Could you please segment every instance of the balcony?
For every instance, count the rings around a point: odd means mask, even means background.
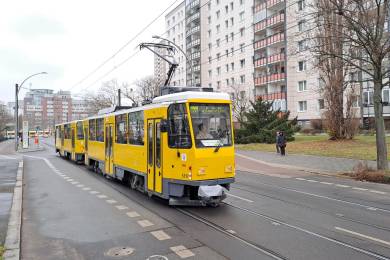
[[[287,97],[287,93],[285,92],[276,92],[272,93],[264,94],[257,95],[258,100],[260,98],[265,101],[268,100],[269,100],[286,99]]]
[[[284,14],[278,14],[263,20],[255,24],[255,29],[254,27],[255,33],[261,31],[270,26],[275,25],[281,22],[284,22],[285,19]]]
[[[255,50],[260,49],[273,44],[284,41],[285,39],[285,34],[283,33],[278,33],[271,36],[267,37],[266,38],[255,42],[254,44],[254,48]]]
[[[268,64],[273,63],[284,61],[285,61],[285,55],[282,53],[277,53],[279,54],[270,55],[268,58]]]
[[[197,6],[200,4],[200,0],[195,0],[190,3],[190,4],[186,6],[186,10],[188,10]]]
[[[200,13],[198,12],[194,14],[187,19],[186,23],[187,25],[194,21],[194,20],[199,19],[200,15]]]
[[[267,3],[267,8],[271,8],[277,4],[282,3],[280,2],[285,2],[285,0],[268,0]]]
[[[261,67],[266,65],[267,63],[267,58],[262,58],[255,60],[254,64],[255,68]]]
[[[200,30],[200,26],[199,25],[195,27],[194,27],[191,29],[187,31],[186,36],[188,36],[197,32]]]
[[[191,59],[196,59],[200,57],[200,52],[195,52],[191,54]]]
[[[187,43],[187,48],[191,48],[200,44],[200,39],[198,39],[191,41],[188,45]]]
[[[285,80],[285,73],[275,73],[275,74],[254,78],[254,82],[256,86],[263,85],[269,83],[275,82],[283,80]]]

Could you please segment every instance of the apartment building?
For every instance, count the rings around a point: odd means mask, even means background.
[[[161,58],[157,55],[154,55],[154,76],[157,81],[160,85],[164,84],[165,81],[167,77],[167,63]],[[165,55],[165,49],[155,48],[154,51],[161,55]],[[162,41],[159,43],[163,43],[165,41]]]
[[[50,89],[33,89],[27,92],[22,102],[23,106],[23,120],[27,120],[31,129],[53,129],[54,125],[60,123],[83,118],[89,116],[89,108],[87,103],[83,100],[72,99],[70,91],[59,91],[55,93]]]
[[[203,2],[201,6],[201,0],[185,0],[185,28],[186,46],[187,62],[186,73],[187,85],[192,86],[201,86],[201,52],[202,46],[205,46],[200,42],[203,40],[201,36],[201,24],[203,17],[201,7],[203,6]]]
[[[253,39],[253,17],[252,12],[253,0],[220,0],[218,1],[206,1],[201,11],[202,20],[201,23],[201,80],[202,86],[212,87],[216,91],[231,93],[232,99],[236,95],[240,95],[253,99],[253,49],[252,45]]]

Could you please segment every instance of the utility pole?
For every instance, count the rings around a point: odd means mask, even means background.
[[[15,117],[15,148],[16,152],[18,150],[19,134],[19,122],[18,115],[18,97],[19,87],[17,83],[15,86],[15,105],[14,109]]]
[[[121,89],[118,89],[118,106],[121,106]]]

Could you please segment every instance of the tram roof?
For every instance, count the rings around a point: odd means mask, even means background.
[[[153,99],[153,103],[173,102],[176,101],[184,101],[190,99],[204,99],[223,100],[230,101],[230,97],[229,94],[225,93],[213,92],[202,92],[192,91],[188,91],[186,92],[182,92],[165,95],[157,97]]]

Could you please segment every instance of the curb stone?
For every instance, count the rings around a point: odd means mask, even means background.
[[[22,206],[23,184],[23,174],[24,164],[23,160],[19,162],[19,166],[17,172],[16,183],[14,189],[12,205],[8,225],[7,233],[4,246],[6,250],[3,256],[5,260],[20,260],[21,232],[21,228]]]

